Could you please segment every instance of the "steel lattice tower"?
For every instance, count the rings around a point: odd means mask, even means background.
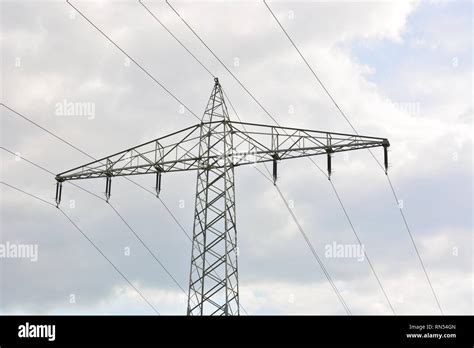
[[[237,257],[237,245],[235,201],[234,169],[231,157],[227,156],[233,148],[233,144],[229,117],[220,84],[216,77],[214,87],[202,120],[204,125],[200,131],[199,147],[200,167],[197,174],[192,251],[187,315],[219,314],[230,315],[239,314]],[[223,162],[218,167],[214,165],[216,161]]]
[[[229,117],[219,80],[215,78],[212,92],[200,123],[61,173],[56,176],[56,204],[60,204],[62,193],[62,183],[66,181],[96,178],[105,178],[105,194],[107,202],[111,196],[112,177],[156,174],[156,195],[160,194],[162,173],[197,170],[192,250],[187,311],[187,315],[239,315],[239,286],[238,281],[236,213],[234,173],[235,167],[269,162],[273,163],[273,180],[277,181],[277,163],[282,160],[321,155],[327,156],[328,178],[331,174],[331,157],[335,153],[383,146],[385,170],[388,166],[387,149],[390,145],[386,138],[340,133],[231,121]]]

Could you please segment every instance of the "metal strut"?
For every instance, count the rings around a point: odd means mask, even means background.
[[[108,176],[106,178],[106,190],[105,192],[106,202],[108,202],[110,198],[111,194],[111,183],[112,177]]]
[[[62,183],[61,181],[57,181],[56,186],[56,195],[55,199],[56,203],[56,207],[60,208],[59,207],[61,201],[62,191]]]

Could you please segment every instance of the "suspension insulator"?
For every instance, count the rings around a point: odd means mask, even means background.
[[[156,177],[156,184],[155,188],[157,197],[159,197],[159,196],[161,189],[161,173],[162,175],[161,171],[158,171]]]
[[[55,199],[56,203],[56,206],[59,207],[61,201],[62,191],[62,183],[61,181],[57,181],[56,186],[56,195]]]
[[[275,155],[273,157],[273,180],[274,184],[276,184],[277,178],[277,161],[278,157],[279,156]]]
[[[107,176],[106,179],[106,190],[105,192],[106,202],[108,202],[110,198],[111,194],[111,179],[113,179],[109,176]]]
[[[328,180],[330,180],[332,171],[332,159],[331,154],[332,156],[333,150],[330,148],[329,148],[325,151],[327,151],[327,164]]]
[[[387,139],[384,139],[383,142],[384,156],[384,165],[386,175],[388,171],[388,163],[389,165],[388,158],[388,148],[390,145]]]

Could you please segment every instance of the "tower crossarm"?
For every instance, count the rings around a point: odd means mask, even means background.
[[[338,133],[305,129],[249,123],[230,121],[234,140],[234,160],[233,162],[235,166],[241,165],[319,155],[327,154],[329,156],[333,153],[377,147],[384,147],[384,149],[390,146],[388,140],[384,138],[352,134]]]
[[[233,148],[225,155],[231,157],[231,163],[236,166],[319,155],[362,149],[377,147],[387,148],[390,144],[386,138],[286,127],[230,121],[215,121],[201,123],[125,150],[61,173],[55,177],[58,182],[72,180],[107,177],[124,176],[183,171],[202,169],[204,164],[215,169],[224,166],[224,156],[217,151],[207,153],[206,162],[199,156],[199,141],[201,128],[205,126],[213,129],[223,122],[229,123],[233,139]],[[214,130],[209,144],[212,149],[213,142],[218,142],[222,134]]]
[[[167,135],[163,137],[153,140],[86,164],[77,167],[61,173],[56,176],[56,180],[60,182],[71,180],[120,176],[126,176],[164,172],[181,171],[197,169],[199,164],[199,158],[198,151],[200,131],[201,125],[198,124]]]

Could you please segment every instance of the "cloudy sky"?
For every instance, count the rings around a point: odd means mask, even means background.
[[[398,208],[404,213],[443,310],[448,314],[473,313],[472,103],[473,5],[471,1],[331,1],[271,1],[267,2],[360,134],[387,137],[390,141],[390,176],[400,202],[395,201],[386,177],[366,150],[333,156],[333,183],[397,314],[436,314],[440,313]],[[1,1],[1,102],[93,156],[101,157],[196,123],[196,119],[64,1]],[[69,314],[153,314],[149,307],[58,210],[1,184],[1,243],[38,245],[38,259],[0,258],[0,313]],[[281,125],[339,132],[353,132],[309,71],[261,1],[171,1],[173,6]],[[345,314],[343,309],[274,186],[251,166],[236,169],[237,226],[239,238],[239,274],[241,303],[249,314]],[[391,314],[390,308],[366,260],[325,257],[326,246],[334,243],[352,245],[358,242],[328,180],[306,158],[280,163],[279,186],[353,314]],[[137,1],[95,1],[75,0],[71,2],[196,114],[201,116],[214,83],[211,77]],[[188,285],[191,244],[185,233],[192,234],[196,172],[164,175],[161,198],[183,227],[184,232],[157,198],[122,179],[114,180],[112,204],[186,290]],[[162,314],[186,314],[186,296],[141,245],[117,214],[103,201],[65,183],[62,208]],[[54,198],[54,177],[9,153],[6,149],[57,173],[90,161],[87,157],[1,106],[1,180],[52,202]],[[196,38],[164,1],[143,1],[147,6],[220,81],[242,120],[269,124],[274,123]],[[61,115],[60,108],[70,102],[90,106],[89,114]],[[82,181],[81,185],[102,197],[105,183],[101,180]],[[146,188],[153,189],[154,176],[135,178]],[[314,158],[324,168],[324,158]],[[381,148],[373,152],[381,160]]]

